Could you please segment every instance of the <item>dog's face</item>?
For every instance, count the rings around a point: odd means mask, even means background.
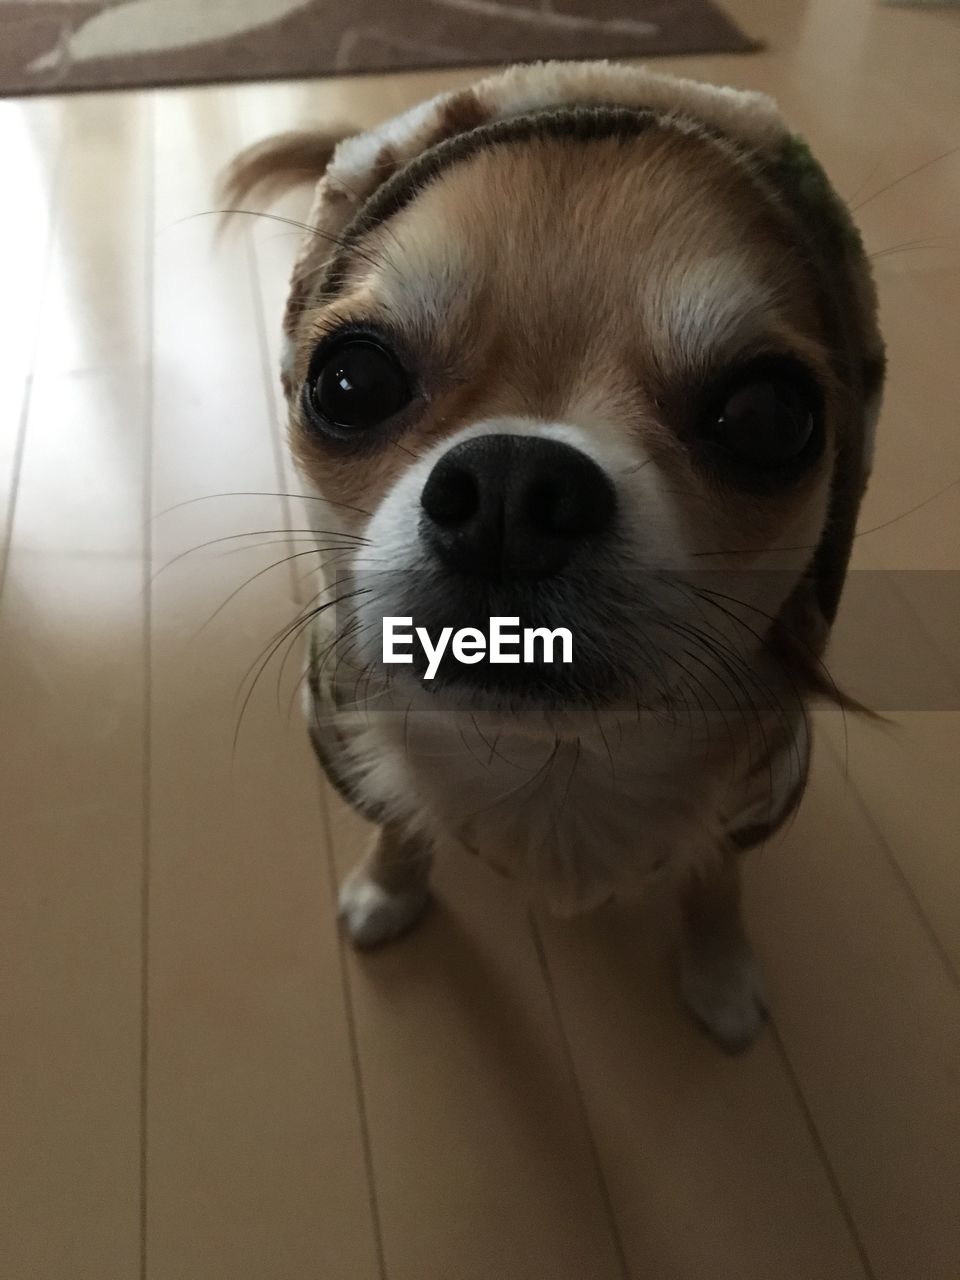
[[[287,371],[294,445],[300,466],[346,530],[367,540],[339,572],[361,587],[354,633],[367,629],[369,661],[379,654],[378,618],[400,614],[431,630],[485,625],[491,615],[518,616],[524,626],[569,627],[576,657],[570,667],[445,663],[430,692],[464,706],[501,700],[598,705],[652,696],[701,664],[724,662],[722,647],[751,652],[806,567],[824,528],[837,439],[854,407],[837,375],[824,320],[823,286],[797,244],[784,212],[736,157],[679,128],[651,128],[631,138],[539,137],[490,145],[441,169],[421,190],[346,244],[324,297],[301,314]],[[390,678],[417,682],[423,671],[396,666]],[[730,622],[730,596],[749,609]]]

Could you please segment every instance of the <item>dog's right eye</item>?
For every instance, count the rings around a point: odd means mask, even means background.
[[[759,483],[763,487],[792,482],[816,462],[824,446],[822,394],[812,374],[793,357],[773,355],[758,357],[727,375],[708,401],[698,425],[699,440],[710,449],[710,460],[749,487]]]
[[[379,341],[360,337],[347,339],[328,349],[319,351],[311,367],[304,390],[306,402],[311,419],[322,429],[329,428],[342,435],[363,432],[379,426],[398,415],[412,400],[413,392],[408,375],[395,355]]]

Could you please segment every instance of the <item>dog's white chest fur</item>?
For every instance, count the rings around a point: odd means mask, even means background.
[[[555,909],[564,913],[586,909],[616,894],[637,892],[652,875],[704,849],[706,833],[697,829],[709,807],[704,804],[706,790],[716,783],[691,765],[689,726],[660,725],[650,717],[617,725],[597,726],[561,739],[546,731],[536,734],[486,724],[469,715],[419,713],[375,716],[350,735],[349,755],[363,791],[391,811],[421,825],[437,841],[455,841],[546,897]]]

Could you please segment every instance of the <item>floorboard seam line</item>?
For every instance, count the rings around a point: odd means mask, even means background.
[[[275,409],[269,347],[265,318],[265,303],[259,275],[259,257],[251,230],[245,227],[244,235],[251,282],[252,297],[264,388],[265,408],[269,423],[276,483],[287,530],[295,528],[290,495],[286,492],[287,486],[284,465],[283,440]],[[289,561],[289,572],[294,599],[299,599],[302,595],[294,562]],[[288,540],[287,547],[293,546]]]
[[[147,247],[145,276],[147,364],[142,392],[145,423],[143,489],[142,496],[143,530],[143,743],[142,774],[140,1003],[141,1007],[140,1043],[139,1180],[140,1280],[146,1280],[148,1271],[148,1129],[149,1107],[149,996],[152,779],[152,640],[153,468],[155,324],[154,317],[154,299],[156,220],[155,200],[156,188],[156,97],[153,93],[148,98],[145,187]]]
[[[960,990],[960,972],[937,933],[885,834],[873,815],[856,782],[847,769],[844,773],[847,786],[854,801],[877,840],[882,852],[884,860],[889,866],[900,888],[909,902],[912,911],[951,982]],[[827,747],[840,764],[837,751],[833,743],[825,739]]]
[[[266,325],[265,300],[260,275],[260,256],[252,229],[247,221],[242,228],[250,278],[251,298],[260,359],[265,411],[269,425],[276,487],[283,515],[283,523],[288,531],[284,549],[291,551],[296,540],[292,496],[285,469],[284,435],[277,415],[274,394],[274,374],[271,361],[269,340]],[[298,613],[302,611],[306,594],[292,554],[285,558],[288,568],[292,598]],[[280,664],[278,675],[278,696],[287,659],[300,642],[302,633],[298,628]],[[234,116],[238,148],[244,143],[243,114],[239,103],[234,97]],[[303,673],[294,686],[289,705],[292,711],[296,701],[298,690],[307,678],[308,672],[305,664]]]
[[[380,1280],[387,1280],[387,1274],[366,1101],[345,944],[341,934],[337,942],[343,1006],[348,1038],[374,1242]],[[294,524],[284,467],[283,442],[274,407],[269,347],[264,311],[265,305],[259,274],[259,256],[251,231],[245,226],[243,230],[260,359],[266,410],[269,422],[276,483],[286,526],[292,530]],[[332,832],[326,796],[321,785],[320,794],[327,847],[327,868],[331,892],[336,902],[337,880],[332,858]],[[295,602],[302,605],[304,594],[292,561],[289,569],[292,595]]]
[[[13,534],[20,476],[25,448],[27,425],[33,390],[33,373],[25,377],[14,449],[13,462],[10,479],[9,504],[4,526],[0,534],[0,594],[1,607]]]
[[[381,1218],[378,1201],[368,1115],[346,950],[347,945],[340,930],[338,930],[338,953],[344,1009],[354,1080],[356,1102],[367,1185],[370,1211],[380,1280],[388,1280],[383,1239]],[[337,880],[333,857],[333,835],[326,788],[328,784],[321,782],[318,789],[323,816],[323,824],[326,841],[326,857],[332,900],[337,901]]]
[[[859,1258],[866,1280],[878,1280],[854,1217],[843,1191],[838,1177],[804,1092],[773,1017],[769,1018],[768,1027],[784,1069],[785,1074],[816,1152],[827,1178],[841,1214]]]
[[[57,223],[57,202],[61,191],[65,164],[68,125],[64,122],[59,136],[50,189],[49,215],[45,238],[38,291],[41,306],[36,315],[35,328],[29,365],[24,378],[23,395],[14,449],[13,466],[10,481],[9,505],[4,526],[0,534],[0,606],[2,601],[13,537],[20,479],[25,451],[27,428],[35,381],[35,370],[40,349],[42,325],[42,308],[50,273]]]
[[[603,1167],[597,1142],[590,1119],[577,1071],[571,1046],[560,1008],[552,973],[541,934],[532,907],[527,912],[529,928],[546,989],[551,1009],[559,1034],[564,1061],[573,1086],[582,1122],[587,1135],[594,1169],[622,1280],[633,1280],[609,1188]]]

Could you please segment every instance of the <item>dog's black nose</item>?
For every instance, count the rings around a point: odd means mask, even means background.
[[[616,507],[615,488],[598,465],[574,447],[542,437],[496,434],[476,437],[446,452],[433,468],[422,491],[422,536],[444,562],[460,572],[494,578],[549,576],[562,570],[582,545],[604,533],[612,523]]]

